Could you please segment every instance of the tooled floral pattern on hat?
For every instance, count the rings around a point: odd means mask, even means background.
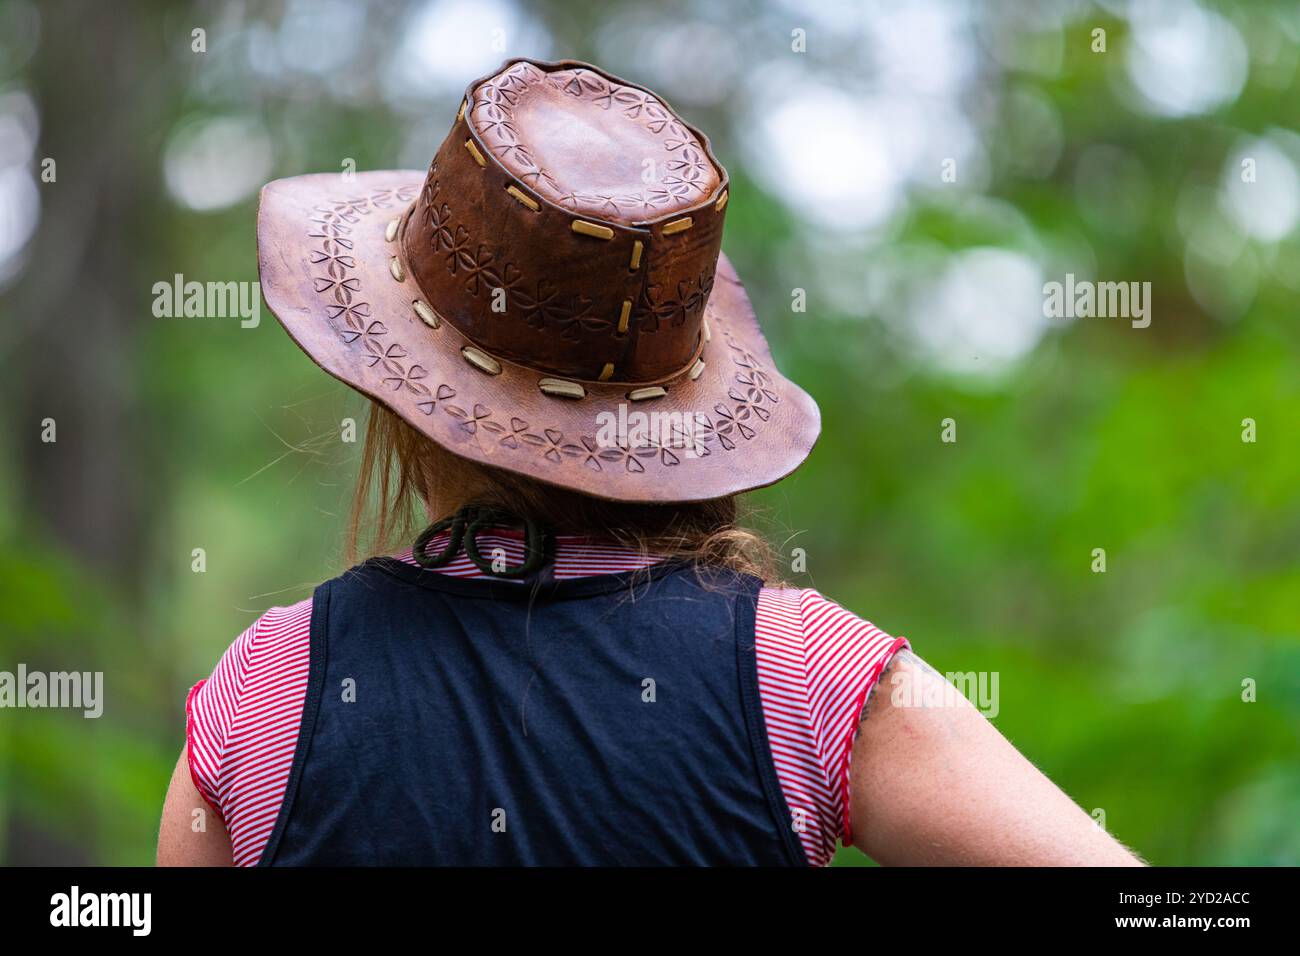
[[[436,381],[430,371],[417,363],[388,324],[376,316],[365,296],[354,253],[354,230],[365,217],[382,210],[401,211],[420,191],[418,183],[391,189],[379,189],[363,197],[338,200],[313,207],[309,234],[313,287],[329,319],[347,348],[362,351],[362,361],[375,372],[383,389],[393,393],[389,402],[430,417],[440,413],[455,419],[458,427],[469,434],[489,436],[503,447],[518,453],[538,455],[552,464],[585,467],[597,471],[618,467],[639,474],[650,466],[671,467],[680,464],[684,457],[707,457],[715,446],[729,453],[755,437],[780,400],[774,380],[756,355],[744,348],[719,316],[711,316],[729,351],[735,373],[725,401],[716,402],[712,415],[699,415],[697,427],[683,440],[693,443],[690,456],[675,438],[665,445],[651,436],[649,445],[603,447],[592,434],[565,435],[558,427],[534,424],[491,406],[498,396],[461,394],[449,383]],[[412,313],[407,322],[418,321]]]

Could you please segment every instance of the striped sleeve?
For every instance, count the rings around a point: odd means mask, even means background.
[[[764,589],[761,595],[755,635],[760,687],[771,750],[792,815],[810,865],[824,865],[832,858],[837,838],[852,841],[849,813],[850,759],[862,708],[880,673],[897,650],[908,645],[905,639],[894,638],[811,589]]]
[[[230,646],[208,679],[192,688],[187,707],[187,747],[190,769],[197,789],[221,816],[229,832],[236,865],[256,864],[277,816],[297,740],[300,713],[307,686],[310,643],[311,598],[292,606],[271,608]]]
[[[221,758],[227,736],[237,708],[243,681],[248,669],[252,645],[256,639],[258,620],[239,636],[223,654],[210,676],[191,687],[186,703],[186,727],[187,759],[193,783],[200,794],[224,820],[220,804],[220,778]]]

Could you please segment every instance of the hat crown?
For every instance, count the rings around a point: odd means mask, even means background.
[[[581,67],[546,72],[527,61],[518,62],[470,91],[468,123],[497,159],[528,188],[564,208],[601,219],[636,225],[686,210],[713,195],[722,180],[695,133],[652,93],[613,81],[592,69]]]
[[[721,242],[728,176],[709,150],[707,138],[684,122],[656,95],[583,63],[516,60],[470,85],[455,124],[431,164],[422,190],[403,224],[402,248],[415,280],[433,308],[468,337],[493,354],[541,371],[581,380],[656,382],[687,372],[703,344],[703,314],[712,289]]]

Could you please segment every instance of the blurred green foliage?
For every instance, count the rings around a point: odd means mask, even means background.
[[[532,5],[526,26],[550,45],[507,52],[586,58],[660,90],[711,137],[734,182],[724,247],[746,280],[781,367],[820,402],[825,432],[808,466],[786,482],[753,496],[759,520],[783,550],[806,549],[808,573],[791,575],[913,643],[939,670],[1000,672],[999,730],[1109,829],[1155,864],[1300,864],[1300,521],[1295,231],[1267,242],[1246,235],[1201,286],[1186,221],[1199,188],[1215,188],[1239,141],[1295,125],[1300,76],[1268,36],[1296,28],[1282,3],[1223,8],[1252,56],[1242,89],[1216,108],[1171,117],[1143,108],[1122,75],[1129,25],[1107,5],[1013,27],[995,5],[973,6],[969,109],[984,144],[981,181],[945,190],[935,183],[907,185],[896,213],[874,229],[832,231],[772,183],[741,111],[746,72],[779,61],[829,80],[871,72],[881,52],[866,39],[875,8],[805,25],[797,6],[671,5],[651,15],[628,3]],[[440,140],[460,97],[454,86],[411,99],[393,95],[379,80],[419,3],[371,5],[340,85],[334,71],[254,64],[302,5],[41,5],[37,38],[23,47],[33,5],[0,3],[0,92],[30,97],[41,131],[28,165],[57,154],[61,180],[43,185],[40,227],[1,291],[4,426],[0,484],[0,668],[104,670],[108,701],[99,721],[60,711],[0,711],[0,861],[149,863],[162,796],[182,741],[184,693],[263,609],[300,600],[336,571],[357,449],[333,440],[342,418],[364,416],[363,401],[317,371],[265,312],[256,330],[229,320],[153,319],[150,288],[169,277],[254,281],[254,194],[214,210],[192,210],[166,181],[165,160],[176,129],[222,115],[250,116],[271,134],[272,177],[336,168],[348,156],[362,169],[420,164]],[[934,282],[951,257],[978,247],[1021,252],[1057,278],[1066,271],[1153,282],[1156,320],[1144,331],[1112,319],[1052,324],[1023,355],[987,371],[957,370],[915,348],[896,300],[875,296],[890,255]],[[731,84],[711,102],[683,103],[659,60],[620,62],[628,35],[663,22],[732,33]],[[1112,146],[1143,172],[1116,193],[1080,191],[1078,175],[1091,146]],[[83,232],[98,243],[80,255],[89,275],[64,276],[50,258]],[[1060,52],[1050,69],[1024,70],[1005,48],[1036,50],[1046,35]],[[826,177],[857,175],[855,158],[827,157]],[[803,60],[789,52],[790,29],[806,25],[810,44]],[[208,28],[207,57],[188,55],[192,27]],[[1214,297],[1251,278],[1235,312]],[[65,198],[85,186],[126,209]],[[60,422],[57,445],[37,440],[46,413]],[[1090,52],[1090,30],[1108,28],[1111,53]],[[791,313],[793,288],[808,290],[808,312]],[[822,294],[831,285],[857,283],[861,296]],[[206,549],[207,572],[191,572],[191,549]],[[957,421],[958,442],[940,442],[943,419]],[[1092,573],[1093,548],[1106,549],[1107,573]],[[1257,421],[1258,442],[1241,441],[1243,418]],[[1244,680],[1257,682],[1257,701],[1242,702]]]

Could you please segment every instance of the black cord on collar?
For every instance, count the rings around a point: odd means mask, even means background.
[[[469,505],[463,508],[455,514],[433,523],[420,534],[413,547],[413,559],[424,568],[434,569],[447,565],[463,549],[470,561],[482,572],[495,577],[510,578],[524,577],[540,569],[547,560],[547,546],[548,534],[532,518],[521,518],[504,509]],[[478,546],[477,536],[482,530],[496,526],[517,526],[522,524],[524,531],[525,560],[517,566],[499,565],[500,559],[492,560],[485,559]],[[437,535],[450,530],[450,536],[444,548],[436,555],[427,554],[427,547]]]

